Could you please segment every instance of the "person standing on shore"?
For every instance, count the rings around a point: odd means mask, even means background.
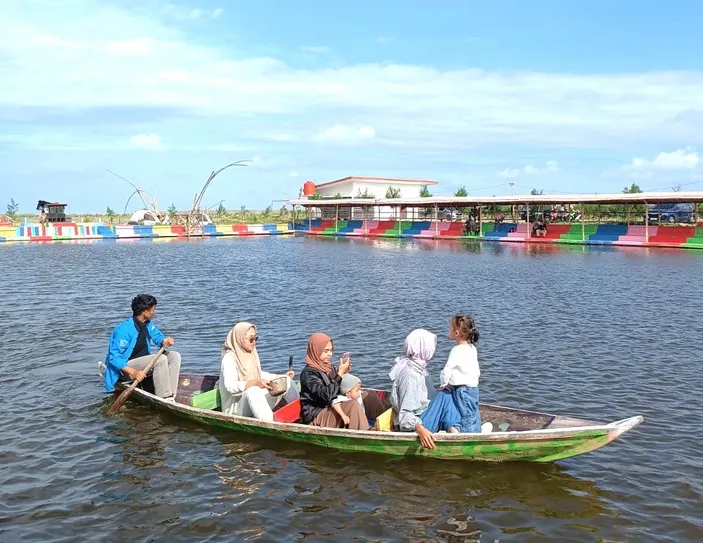
[[[154,296],[147,294],[140,294],[133,299],[131,305],[133,315],[116,326],[111,334],[105,366],[105,388],[107,392],[113,392],[116,381],[123,379],[142,381],[146,376],[144,370],[152,358],[150,341],[163,348],[171,347],[175,342],[172,337],[166,337],[152,321],[156,309],[157,301]],[[181,355],[175,351],[170,351],[161,355],[153,367],[152,372],[156,396],[175,402],[180,373]]]

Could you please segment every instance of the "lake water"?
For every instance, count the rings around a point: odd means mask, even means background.
[[[482,244],[438,241],[278,238],[152,242],[100,242],[73,244],[0,244],[0,410],[3,429],[0,438],[0,540],[9,542],[270,540],[443,541],[680,542],[703,541],[703,443],[700,438],[703,401],[701,364],[703,252],[688,251]],[[643,414],[645,423],[603,449],[555,464],[483,464],[351,455],[208,429],[130,402],[116,418],[105,415],[114,398],[104,394],[96,363],[103,358],[111,328],[129,315],[130,299],[141,291],[158,297],[157,324],[176,339],[185,372],[219,372],[219,349],[230,327],[241,319],[259,324],[259,351],[265,370],[284,370],[290,353],[301,371],[308,334],[320,330],[334,337],[337,352],[352,351],[355,372],[369,386],[387,386],[387,373],[406,336],[414,327],[425,327],[439,334],[440,346],[430,368],[436,379],[452,345],[446,336],[449,318],[456,312],[471,312],[480,328],[481,400],[607,421]]]

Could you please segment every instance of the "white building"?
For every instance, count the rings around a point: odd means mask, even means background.
[[[418,198],[423,187],[437,185],[437,181],[431,180],[352,176],[321,184],[316,185],[316,193],[324,199],[345,198],[366,198],[379,199],[386,198],[389,188],[399,191],[399,198]],[[381,207],[374,210],[370,210],[366,218],[370,219],[377,218],[397,218],[397,209],[392,207]],[[340,218],[345,219],[351,218],[358,219],[364,218],[364,212],[359,208],[340,208]],[[335,209],[323,208],[323,218],[334,218]],[[412,209],[403,209],[403,218],[412,216],[418,212]]]

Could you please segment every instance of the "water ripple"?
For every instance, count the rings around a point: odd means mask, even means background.
[[[423,241],[266,238],[160,242],[0,245],[4,295],[0,302],[0,410],[4,423],[0,443],[0,533],[5,541],[73,542],[78,533],[86,540],[121,541],[321,540],[331,538],[359,541],[402,540],[441,541],[683,542],[703,540],[700,422],[703,384],[697,356],[703,321],[694,317],[703,300],[698,284],[703,253],[578,247],[533,247]],[[351,351],[355,372],[370,386],[387,386],[387,372],[411,328],[426,327],[439,335],[439,350],[429,368],[436,379],[452,345],[445,336],[450,315],[465,310],[475,316],[481,334],[482,400],[604,420],[643,414],[646,424],[602,450],[554,465],[491,465],[349,455],[200,427],[134,403],[117,418],[105,415],[113,399],[104,395],[96,371],[112,327],[128,314],[130,297],[146,290],[159,298],[157,323],[176,339],[187,372],[217,372],[220,346],[230,326],[243,319],[258,323],[262,364],[272,371],[283,370],[290,354],[300,372],[308,334],[319,329],[333,336],[337,352]]]

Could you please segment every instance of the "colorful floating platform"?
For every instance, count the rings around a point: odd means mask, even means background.
[[[549,224],[545,237],[531,237],[526,223],[503,223],[483,222],[481,226],[482,235],[465,235],[463,222],[409,221],[339,221],[315,219],[302,223],[296,223],[295,227],[297,231],[310,235],[327,236],[352,236],[369,237],[472,240],[524,243],[537,243],[659,247],[703,249],[703,226],[652,226],[609,224],[558,224]]]
[[[677,224],[664,221],[660,215],[653,221],[651,207],[657,204],[703,203],[703,191],[694,192],[545,195],[516,195],[496,197],[436,197],[401,199],[369,199],[353,198],[331,199],[302,199],[291,201],[294,206],[300,206],[307,210],[307,219],[295,223],[295,231],[316,236],[358,236],[362,237],[477,240],[513,243],[556,244],[703,249],[703,225],[696,211],[690,214],[690,224]],[[570,209],[579,210],[572,222],[548,222],[544,237],[534,237],[530,218],[532,212],[543,213],[543,206],[564,206],[568,204]],[[594,205],[613,210],[618,210],[628,218],[628,224],[617,224],[613,222],[590,222],[584,219],[588,206]],[[446,209],[461,210],[473,210],[477,215],[475,234],[467,235],[465,222],[458,220],[438,220],[448,214]],[[511,208],[527,219],[520,221],[487,221],[488,217],[500,212],[507,220]],[[639,220],[629,220],[637,215]]]
[[[23,241],[34,242],[71,241],[111,239],[187,238],[185,226],[177,225],[108,225],[101,223],[55,223],[44,225],[33,223],[27,223],[19,226],[0,226],[0,242],[18,242]],[[222,225],[210,224],[203,226],[203,234],[189,237],[247,236],[291,235],[295,233],[292,224],[244,224]]]

